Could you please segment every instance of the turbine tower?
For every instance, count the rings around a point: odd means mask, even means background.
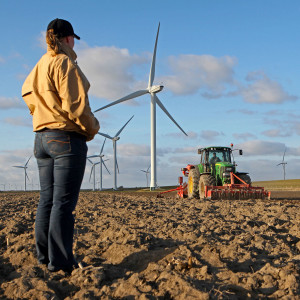
[[[156,103],[181,131],[187,136],[186,132],[182,129],[170,114],[159,99],[156,94],[163,89],[163,85],[153,85],[155,74],[156,52],[157,48],[157,44],[160,26],[159,22],[156,38],[154,50],[152,60],[149,77],[148,87],[144,90],[140,90],[132,93],[109,104],[103,107],[96,110],[95,113],[106,108],[128,100],[147,94],[151,94],[151,102],[150,106],[151,116],[151,175],[150,190],[154,190],[157,186],[157,179],[156,156]]]
[[[104,146],[106,139],[107,138],[105,138],[101,149],[99,155],[94,155],[86,157],[89,158],[99,157],[100,159],[100,184],[99,189],[101,192],[102,188],[102,165],[104,165],[104,166],[109,174],[110,174],[110,173],[106,165],[105,164],[104,159],[103,161],[104,154],[102,154],[103,152]]]
[[[25,177],[25,181],[24,179],[25,183],[24,186],[25,188],[25,192],[27,189],[27,178],[29,181],[29,178],[27,174],[27,170],[28,166],[27,168],[28,163],[32,156],[31,155],[27,161],[24,166],[12,166],[18,168],[22,168],[24,169]]]
[[[286,174],[285,167],[287,163],[287,162],[284,161],[285,154],[286,152],[286,148],[285,148],[282,161],[281,163],[277,164],[277,166],[282,165],[283,167],[284,177],[284,181],[286,178]]]
[[[146,169],[148,170],[140,170],[146,174],[147,187],[148,189],[148,174],[150,173],[149,170],[151,166],[151,165]]]
[[[117,142],[120,138],[119,136],[128,123],[129,123],[134,116],[132,116],[125,124],[116,134],[114,137],[109,136],[109,135],[104,133],[98,132],[98,134],[103,136],[107,138],[112,140],[113,144],[114,156],[114,190],[117,190],[117,171],[118,167],[117,158]]]

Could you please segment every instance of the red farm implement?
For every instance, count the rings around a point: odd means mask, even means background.
[[[188,177],[188,182],[183,184],[183,178],[179,176],[179,185],[177,188],[159,193],[158,196],[173,191],[177,191],[177,195],[180,197],[207,199],[217,200],[218,199],[227,199],[232,200],[237,199],[270,199],[270,192],[266,191],[263,187],[256,187],[252,186],[250,177],[247,172],[236,172],[236,164],[233,157],[233,144],[231,148],[227,147],[215,146],[198,149],[198,154],[201,154],[200,160],[200,164],[196,165],[188,164],[186,168],[182,168],[182,172],[185,177]],[[243,154],[242,150],[234,149],[238,150],[240,155]]]

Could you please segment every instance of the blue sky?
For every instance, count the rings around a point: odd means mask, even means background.
[[[77,42],[74,49],[78,56],[78,63],[91,83],[90,102],[93,111],[138,89],[143,89],[147,87],[152,54],[158,23],[161,23],[157,52],[155,84],[164,84],[164,90],[157,95],[171,114],[189,136],[185,137],[161,110],[157,107],[157,141],[158,185],[176,184],[182,166],[198,162],[197,148],[209,145],[233,145],[244,150],[244,156],[235,156],[239,171],[249,172],[252,180],[275,180],[284,178],[282,167],[278,165],[286,148],[286,179],[299,178],[300,158],[300,113],[299,108],[300,87],[299,44],[300,10],[300,1],[210,1],[123,1],[50,1],[4,1],[0,0],[0,24],[2,41],[0,51],[0,76],[1,80],[0,99],[1,138],[0,151],[0,189],[17,188],[24,186],[24,175],[21,169],[12,168],[13,165],[23,165],[32,154],[34,135],[28,110],[21,97],[21,88],[25,78],[46,50],[44,36],[48,23],[55,18],[62,18],[70,21],[81,40]],[[113,136],[133,114],[133,119],[124,130],[118,143],[118,160],[120,171],[117,185],[130,186],[146,185],[146,175],[139,170],[146,170],[150,163],[150,96],[146,95],[96,113],[101,125],[101,131]],[[33,157],[28,164],[30,183],[34,188],[38,184],[36,163]],[[89,155],[98,154],[104,139],[98,135],[89,145]],[[108,168],[112,171],[112,142],[107,140],[104,150]],[[113,177],[104,172],[103,185],[108,188],[113,186]],[[88,162],[83,187],[91,187],[89,180],[90,166]]]

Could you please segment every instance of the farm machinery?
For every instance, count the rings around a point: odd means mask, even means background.
[[[169,191],[161,192],[163,193],[177,190],[177,195],[180,197],[207,199],[217,200],[218,199],[270,199],[270,192],[265,191],[263,187],[255,187],[251,185],[251,179],[248,173],[241,172],[237,172],[233,154],[235,150],[242,156],[243,152],[241,149],[233,149],[232,143],[230,147],[212,146],[198,149],[198,154],[200,154],[200,164],[196,165],[189,164],[184,168],[181,169],[184,176],[188,178],[187,183],[183,183],[183,178],[179,176],[179,187]]]

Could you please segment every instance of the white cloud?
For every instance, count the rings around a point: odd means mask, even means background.
[[[207,89],[210,94],[215,94],[219,97],[221,92],[222,94],[226,88],[226,85],[233,83],[233,78],[234,72],[233,68],[236,64],[237,61],[234,57],[226,56],[219,58],[209,55],[181,55],[177,57],[173,56],[169,57],[169,66],[173,73],[174,74],[160,78],[164,83],[174,94],[181,95],[195,94],[201,88]]]
[[[174,151],[174,153],[182,154],[183,153],[197,153],[197,152],[200,147],[183,147],[181,148],[176,148]]]
[[[256,137],[254,134],[250,133],[237,133],[233,134],[233,137],[236,139],[241,140],[245,140],[252,139]]]
[[[187,135],[186,137],[182,132],[177,132],[175,133],[176,132],[166,134],[163,136],[174,138],[191,139],[196,139],[198,138],[198,134],[197,133],[192,131],[188,131],[187,133],[186,131]]]
[[[291,136],[291,133],[285,132],[283,132],[282,128],[278,129],[274,129],[266,130],[262,132],[262,135],[270,137],[286,137]]]
[[[47,50],[46,37],[46,31],[41,31],[40,34],[37,39],[40,49],[41,48],[45,50]]]
[[[15,126],[28,127],[32,127],[32,121],[28,119],[26,119],[22,117],[8,117],[4,119],[4,123],[6,123]]]
[[[245,155],[250,156],[277,155],[281,155],[283,152],[285,148],[285,144],[283,143],[277,142],[273,142],[257,140],[250,140],[252,141],[247,141],[243,143],[237,145],[238,148],[242,148],[244,152]]]
[[[224,136],[224,133],[215,131],[213,130],[204,130],[198,135],[205,140],[211,141],[215,139],[216,137],[220,136]]]
[[[293,101],[298,99],[298,96],[289,95],[278,82],[274,81],[267,77],[264,73],[260,72],[253,72],[248,74],[247,80],[252,83],[246,87],[242,88],[241,93],[243,97],[246,102],[255,103],[281,103],[287,101]]]
[[[78,62],[83,71],[88,78],[91,84],[90,94],[97,97],[115,100],[120,97],[124,96],[136,90],[136,86],[138,83],[134,76],[132,69],[133,67],[141,65],[149,61],[147,56],[131,55],[127,49],[121,49],[114,47],[95,47],[91,48],[83,47],[78,52]],[[146,79],[144,88],[148,87]]]
[[[229,113],[239,113],[247,115],[252,115],[257,114],[257,111],[246,109],[233,109],[226,111]]]
[[[147,145],[128,144],[121,144],[117,146],[118,152],[119,153],[123,156],[149,156],[150,154],[150,147]]]
[[[27,108],[27,107],[23,100],[21,100],[16,97],[12,98],[13,97],[1,97],[0,95],[0,109],[6,109],[23,108],[21,109]]]

